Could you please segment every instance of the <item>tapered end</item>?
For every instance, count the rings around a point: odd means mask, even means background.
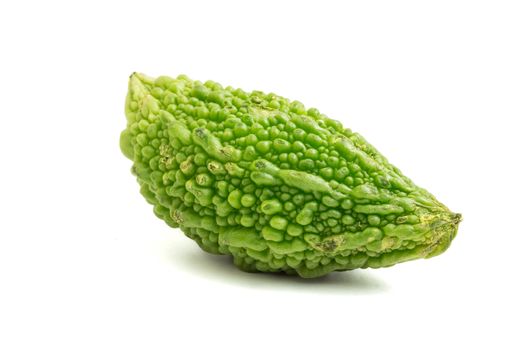
[[[457,233],[459,225],[462,219],[462,215],[458,213],[450,213],[447,218],[443,223],[438,226],[434,228],[437,238],[435,242],[428,247],[427,252],[425,258],[431,258],[439,255],[446,251],[455,237]]]

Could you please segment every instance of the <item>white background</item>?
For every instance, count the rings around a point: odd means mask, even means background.
[[[0,349],[341,349],[345,348],[422,349],[475,348],[524,349],[524,212],[525,16],[523,1],[489,1],[229,2],[202,0],[193,2],[157,1],[102,2],[6,1],[0,5],[0,189]],[[204,254],[194,243],[156,218],[142,197],[130,171],[131,163],[119,151],[119,132],[125,127],[124,104],[128,77],[134,70],[153,76],[186,74],[195,80],[215,80],[225,85],[273,92],[305,102],[363,135],[408,176],[465,218],[450,249],[438,258],[410,262],[386,269],[337,273],[315,280],[239,272],[226,258]]]

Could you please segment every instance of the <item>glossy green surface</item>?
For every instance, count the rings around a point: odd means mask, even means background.
[[[124,155],[133,161],[132,171],[141,186],[141,192],[154,209],[155,214],[172,227],[179,227],[204,250],[211,253],[232,255],[235,265],[246,271],[284,272],[305,277],[318,277],[333,271],[372,267],[384,267],[412,259],[432,257],[446,250],[455,236],[462,216],[453,213],[425,190],[416,186],[360,136],[312,108],[306,109],[300,102],[257,91],[249,93],[209,81],[203,83],[181,76],[175,79],[164,77],[154,79],[134,72],[130,78],[126,105],[127,127],[121,134],[120,146]]]

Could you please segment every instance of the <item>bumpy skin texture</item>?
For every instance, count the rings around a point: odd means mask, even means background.
[[[134,72],[130,78],[126,104],[127,128],[121,133],[120,144],[123,153],[133,161],[132,173],[137,177],[143,195],[154,208],[154,213],[172,227],[178,227],[208,253],[231,255],[236,266],[247,271],[283,272],[309,278],[321,276],[330,272],[370,267],[384,267],[408,260],[435,256],[446,250],[455,236],[461,216],[453,213],[425,190],[415,185],[358,134],[321,114],[314,108],[306,109],[300,102],[257,91],[249,93],[209,81],[203,83],[181,76],[175,79],[164,77],[154,79]]]

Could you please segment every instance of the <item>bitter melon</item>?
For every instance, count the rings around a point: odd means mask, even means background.
[[[130,77],[125,107],[127,127],[120,135],[120,147],[125,156],[133,161],[132,172],[137,178],[143,195],[154,208],[154,213],[172,227],[179,228],[206,252],[231,255],[236,266],[246,271],[283,272],[308,278],[321,276],[331,272],[370,267],[385,267],[413,259],[434,257],[446,250],[457,233],[461,215],[452,212],[427,191],[415,185],[361,136],[322,114],[315,108],[306,109],[302,103],[259,91],[246,92],[209,81],[202,83],[181,75],[175,79],[163,76],[155,79],[134,72]]]

